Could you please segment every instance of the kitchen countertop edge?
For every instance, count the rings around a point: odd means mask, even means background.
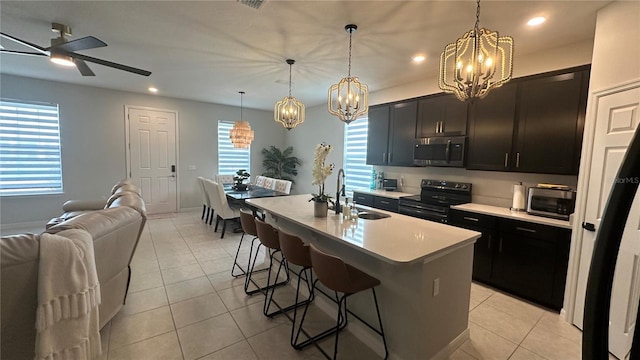
[[[518,212],[512,211],[508,208],[499,207],[490,205],[470,203],[452,206],[451,209],[455,209],[465,211],[495,216],[510,219],[523,221],[567,229],[572,230],[572,224],[568,221],[561,220],[537,216],[528,214],[525,212]]]

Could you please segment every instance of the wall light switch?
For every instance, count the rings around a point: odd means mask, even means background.
[[[196,170],[196,166],[194,165],[189,165],[188,168],[189,171],[192,171]]]
[[[434,297],[438,295],[439,295],[439,278],[435,278],[433,284],[433,295]]]

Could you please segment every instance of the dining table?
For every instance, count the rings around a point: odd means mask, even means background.
[[[264,218],[264,214],[259,214],[258,209],[249,204],[245,203],[245,200],[249,199],[264,198],[284,196],[288,196],[290,194],[272,189],[249,184],[246,190],[236,190],[232,184],[224,185],[224,190],[230,206],[249,208],[253,212],[254,216],[258,216]]]

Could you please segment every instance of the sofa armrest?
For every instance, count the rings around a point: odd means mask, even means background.
[[[107,202],[107,200],[67,200],[63,205],[63,211],[66,212],[86,210],[97,210],[104,209]]]

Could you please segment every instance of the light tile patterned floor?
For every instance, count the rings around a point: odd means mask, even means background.
[[[229,275],[240,234],[228,231],[223,239],[201,220],[199,212],[188,212],[162,218],[149,220],[133,260],[130,292],[123,310],[101,331],[104,353],[102,359],[234,359],[323,359],[322,354],[312,346],[300,352],[289,347],[290,322],[281,315],[270,320],[262,315],[262,295],[246,296],[242,290],[243,279],[235,279]],[[549,359],[568,360],[581,358],[581,331],[562,321],[558,314],[479,284],[473,284],[469,317],[470,338],[449,359],[489,359],[502,360]],[[342,359],[374,359],[376,354],[350,334],[346,333],[341,337],[340,352]],[[327,322],[319,310],[314,322]],[[245,262],[248,256],[248,246],[240,253]],[[328,349],[332,342],[326,342],[321,346]]]

